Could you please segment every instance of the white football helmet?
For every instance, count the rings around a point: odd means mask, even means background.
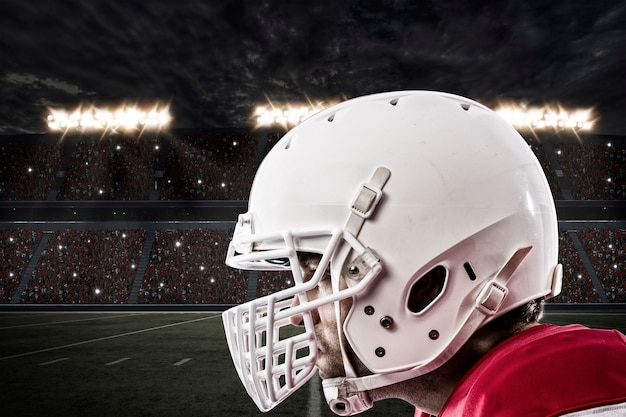
[[[508,123],[479,103],[456,95],[426,91],[400,91],[355,98],[317,113],[287,133],[266,156],[255,177],[249,200],[249,212],[240,215],[225,262],[232,267],[253,270],[292,269],[294,286],[230,309],[222,313],[226,336],[235,367],[247,391],[262,411],[270,410],[306,382],[314,374],[317,352],[311,311],[329,303],[351,298],[353,307],[337,329],[372,375],[356,375],[342,345],[346,376],[322,381],[327,401],[335,414],[353,415],[373,406],[366,391],[422,375],[444,364],[483,324],[533,299],[559,294],[562,268],[557,264],[558,234],[554,203],[543,170],[528,145]],[[313,279],[303,282],[297,252],[311,252],[323,255]],[[329,267],[334,293],[324,298],[307,299],[307,291],[314,288]],[[304,315],[304,331],[289,330],[291,316]],[[428,297],[417,297],[427,291]]]

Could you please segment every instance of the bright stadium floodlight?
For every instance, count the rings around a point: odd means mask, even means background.
[[[560,130],[564,129],[581,130],[590,130],[593,128],[592,109],[584,109],[568,110],[559,106],[557,109],[546,106],[542,108],[540,107],[529,108],[524,106],[509,104],[497,108],[496,111],[499,115],[517,129],[522,129],[540,130],[549,129]]]
[[[165,129],[171,121],[171,116],[169,112],[169,106],[161,106],[157,104],[147,109],[141,109],[137,107],[123,105],[114,110],[103,108],[91,107],[87,109],[78,108],[70,112],[60,109],[50,109],[47,118],[48,127],[53,131],[80,131],[84,132],[97,131],[130,131],[134,130],[145,131],[156,131]]]
[[[268,105],[260,105],[256,107],[253,114],[257,127],[267,127],[277,125],[287,128],[295,126],[310,116],[336,103],[333,102],[323,103],[320,102],[315,104],[310,102],[307,104],[294,104],[278,105],[270,101]]]

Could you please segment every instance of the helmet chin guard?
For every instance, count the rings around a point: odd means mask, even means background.
[[[318,354],[312,310],[335,304],[338,337],[350,346],[340,346],[346,375],[322,381],[329,407],[339,415],[353,415],[373,406],[367,391],[422,375],[442,365],[484,324],[534,299],[554,296],[560,292],[561,269],[557,262],[558,230],[553,198],[539,162],[520,135],[494,112],[471,100],[450,94],[425,91],[400,91],[356,98],[317,113],[287,133],[267,155],[258,170],[251,189],[248,212],[240,216],[225,260],[230,267],[254,270],[291,270],[295,286],[224,311],[223,318],[227,339],[236,370],[248,392],[262,411],[271,409],[304,384],[315,372]],[[318,267],[311,280],[303,280],[297,252],[311,252],[322,256]],[[328,268],[333,285],[331,294],[319,298],[312,294]],[[358,376],[348,358],[355,358],[372,373]],[[351,308],[343,319],[339,314],[338,302],[350,298]],[[303,327],[295,331],[290,325],[290,316],[303,317]]]

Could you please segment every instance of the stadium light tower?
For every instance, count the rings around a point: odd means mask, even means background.
[[[522,130],[526,129],[539,130],[552,129],[556,130],[569,129],[578,131],[583,130],[592,130],[594,123],[592,116],[592,109],[580,109],[572,110],[566,109],[559,105],[555,107],[531,107],[515,104],[506,104],[494,109],[500,116],[516,128]],[[336,103],[334,102],[313,104],[310,100],[308,104],[292,104],[280,105],[273,103],[268,99],[269,104],[257,106],[252,116],[256,123],[257,127],[265,127],[279,125],[288,128],[295,126],[313,114]]]
[[[517,129],[543,130],[547,129],[560,130],[564,129],[581,130],[590,130],[593,128],[592,109],[581,109],[571,110],[565,109],[559,106],[556,109],[552,107],[527,107],[519,105],[509,104],[498,107],[496,111],[499,115]]]
[[[253,114],[253,118],[256,122],[256,127],[266,127],[279,125],[285,128],[289,128],[298,124],[310,116],[336,103],[333,102],[325,103],[322,102],[313,103],[309,100],[308,104],[302,104],[288,103],[284,105],[273,103],[268,99],[269,104],[257,106]]]
[[[123,105],[115,109],[90,107],[86,109],[78,108],[69,112],[62,109],[50,109],[47,118],[47,123],[50,130],[63,132],[74,131],[88,132],[93,131],[130,131],[134,130],[145,131],[153,131],[164,130],[171,122],[172,118],[169,112],[169,106],[160,106],[156,104],[148,108],[141,108]]]

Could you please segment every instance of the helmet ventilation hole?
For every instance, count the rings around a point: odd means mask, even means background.
[[[477,277],[474,271],[469,262],[465,262],[463,265],[465,270],[468,275],[470,279],[470,280],[475,281]]]
[[[335,114],[333,114],[329,116],[327,120],[329,121],[327,122],[333,122],[335,117]]]
[[[290,148],[291,144],[291,142],[292,138],[289,138],[286,142],[283,148],[283,149],[288,150]]]
[[[411,288],[409,295],[407,306],[410,311],[414,313],[421,313],[433,303],[442,293],[445,287],[447,276],[447,270],[443,266],[439,265],[432,269],[415,282]]]
[[[400,99],[396,98],[390,101],[391,106],[392,105],[395,106],[398,102],[398,100]]]
[[[460,105],[463,110],[468,111],[470,109],[470,105],[466,103],[461,103]]]

